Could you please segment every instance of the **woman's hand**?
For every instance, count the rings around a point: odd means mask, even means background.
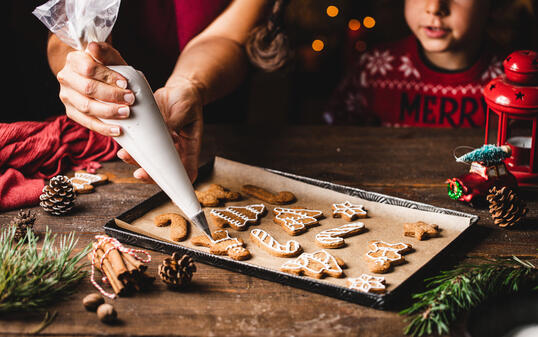
[[[192,181],[196,179],[198,168],[198,163],[203,130],[203,117],[202,110],[203,104],[202,89],[191,80],[181,77],[177,77],[169,80],[165,87],[158,89],[154,95],[166,123],[171,133],[174,144],[180,156],[187,173]],[[135,171],[133,175],[137,178],[147,182],[153,181],[146,172],[141,167]],[[118,157],[128,163],[136,164],[132,157],[122,148],[118,153]]]
[[[68,53],[63,67],[57,74],[57,78],[60,84],[60,98],[66,108],[67,116],[82,125],[103,135],[110,136],[118,136],[121,132],[120,126],[103,123],[97,117],[109,119],[123,119],[128,117],[130,112],[129,105],[134,103],[135,97],[131,90],[127,89],[127,81],[122,75],[109,69],[105,65],[113,65],[126,64],[119,52],[110,45],[104,42],[98,43],[93,42],[87,45],[86,51],[73,51]]]

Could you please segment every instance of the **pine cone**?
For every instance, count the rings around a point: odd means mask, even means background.
[[[196,266],[192,258],[188,255],[181,255],[176,251],[171,257],[165,258],[159,266],[158,271],[160,277],[169,287],[177,289],[187,286],[191,281],[193,274],[196,270]]]
[[[40,204],[44,209],[46,211],[54,215],[61,215],[66,213],[74,206],[74,202],[76,195],[72,184],[68,177],[61,175],[59,175],[52,178],[49,183],[43,189],[43,193],[40,197]]]
[[[517,224],[526,214],[528,210],[525,206],[524,202],[519,198],[515,191],[509,187],[505,186],[501,188],[493,187],[489,190],[489,193],[487,199],[489,203],[489,211],[493,219],[495,224],[501,227],[511,227]]]
[[[17,242],[22,239],[26,236],[28,230],[32,230],[36,219],[36,215],[29,210],[27,211],[20,210],[17,215],[13,220],[12,225],[16,227],[14,239]]]

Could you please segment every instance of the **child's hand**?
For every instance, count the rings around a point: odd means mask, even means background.
[[[134,94],[127,87],[127,81],[122,75],[109,69],[104,65],[112,65],[127,64],[117,50],[107,43],[97,43],[93,42],[87,45],[86,51],[73,51],[68,54],[63,69],[58,72],[57,77],[60,84],[60,97],[66,108],[67,116],[82,125],[101,134],[108,136],[117,136],[121,133],[119,126],[103,123],[97,117],[112,119],[121,119],[129,117],[129,105],[134,104]]]
[[[154,95],[166,123],[171,133],[174,144],[181,158],[188,175],[193,182],[196,179],[198,171],[198,159],[201,147],[201,143],[203,130],[203,119],[202,110],[203,102],[200,89],[193,84],[190,80],[179,77],[169,81],[166,86],[156,91]],[[133,173],[134,177],[147,182],[152,182],[152,180],[146,172],[141,167]],[[118,157],[128,163],[138,165],[128,153],[123,149],[118,152]]]

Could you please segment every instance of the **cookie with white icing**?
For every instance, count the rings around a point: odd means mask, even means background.
[[[345,224],[338,227],[325,230],[317,234],[315,238],[318,245],[324,248],[339,248],[344,246],[345,242],[344,238],[364,232],[365,227],[364,223],[360,222],[352,222],[354,223]]]
[[[368,264],[370,271],[374,273],[385,273],[391,270],[392,266],[404,263],[405,260],[402,254],[408,253],[412,250],[412,246],[410,244],[402,243],[389,243],[379,240],[369,241],[369,251],[365,254],[365,258]]]
[[[302,248],[298,242],[294,240],[288,240],[285,244],[281,244],[276,240],[267,232],[261,229],[257,228],[251,230],[250,235],[251,240],[258,246],[266,251],[272,255],[280,257],[292,257],[296,256],[302,252]]]
[[[276,207],[273,211],[275,215],[273,221],[281,226],[288,234],[293,236],[301,234],[307,231],[309,227],[316,226],[319,222],[319,220],[323,215],[322,211],[302,208],[290,208]]]
[[[252,204],[254,205],[240,206],[229,206],[224,209],[215,209],[211,210],[210,214],[218,228],[223,228],[227,225],[236,230],[246,230],[251,225],[257,224],[259,220],[265,212],[265,205],[261,204]]]
[[[244,246],[244,242],[239,238],[234,238],[230,237],[228,231],[224,230],[220,230],[213,232],[213,240],[206,235],[202,235],[194,237],[190,240],[193,245],[206,247],[210,248],[210,253],[217,255],[226,255],[235,260],[245,260],[250,258],[251,256],[250,252]]]
[[[324,250],[319,250],[313,253],[302,253],[300,256],[293,260],[288,261],[282,265],[280,269],[282,271],[298,275],[304,275],[316,278],[321,278],[326,275],[334,277],[341,277],[344,275],[342,269],[345,264],[342,260],[333,256]]]
[[[108,176],[104,174],[93,174],[83,171],[77,171],[74,176],[69,179],[73,185],[74,190],[78,193],[81,194],[89,193],[94,191],[94,187],[108,182]]]
[[[382,293],[386,292],[386,283],[384,277],[378,277],[366,274],[362,274],[361,276],[354,278],[347,278],[347,284],[349,288],[355,290],[368,293]]]
[[[359,205],[351,204],[348,200],[343,203],[336,203],[332,205],[333,215],[334,218],[343,218],[347,221],[352,221],[358,218],[363,218],[367,217],[367,211],[365,210],[363,205]]]

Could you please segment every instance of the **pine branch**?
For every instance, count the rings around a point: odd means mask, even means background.
[[[530,261],[522,260],[514,256],[507,258],[484,259],[484,264],[465,264],[448,271],[443,271],[438,275],[428,279],[427,287],[431,289],[421,293],[414,294],[412,298],[418,301],[399,314],[411,316],[405,321],[411,321],[403,333],[415,336],[421,336],[434,333],[440,334],[449,333],[451,323],[456,319],[457,315],[474,307],[490,295],[502,291],[515,292],[534,281],[538,281],[538,269]],[[533,290],[538,290],[538,286],[534,286]]]
[[[4,226],[0,232],[0,312],[40,310],[49,304],[70,294],[74,291],[75,286],[87,273],[81,269],[85,266],[79,263],[86,255],[92,247],[88,246],[77,254],[71,255],[77,243],[73,233],[60,237],[59,244],[59,250],[55,248],[56,235],[52,235],[48,228],[44,236],[41,249],[37,248],[38,238],[32,231],[28,231],[24,237],[19,241],[14,240],[16,227],[12,226]]]

